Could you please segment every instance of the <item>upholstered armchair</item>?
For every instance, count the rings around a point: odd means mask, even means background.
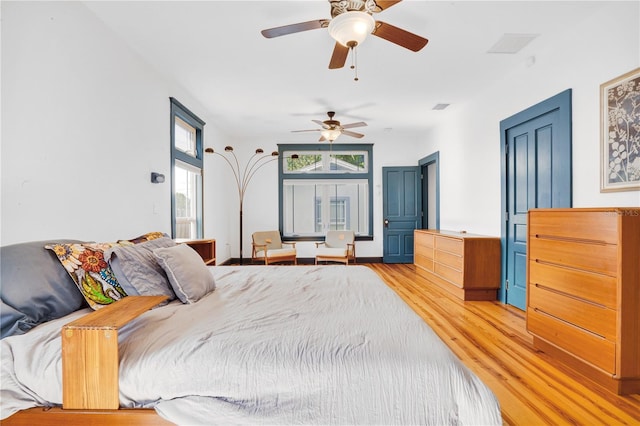
[[[273,263],[291,261],[295,264],[297,263],[295,242],[291,243],[283,243],[279,231],[263,231],[252,233],[252,261],[263,261],[265,265]]]
[[[319,261],[327,261],[344,263],[348,265],[351,259],[355,264],[356,260],[355,247],[355,235],[353,231],[328,231],[325,238],[325,242],[316,242],[316,253],[315,262],[317,265]]]

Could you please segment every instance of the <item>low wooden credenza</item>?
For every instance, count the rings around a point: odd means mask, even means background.
[[[436,285],[464,300],[497,300],[497,291],[500,287],[500,262],[501,244],[499,238],[451,231],[431,230],[414,230],[414,262],[417,272]]]

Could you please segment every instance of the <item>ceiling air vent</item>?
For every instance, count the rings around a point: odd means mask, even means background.
[[[507,54],[514,54],[518,52],[523,48],[530,42],[538,36],[538,34],[504,34],[488,51],[487,53]]]
[[[447,108],[450,104],[444,103],[438,103],[440,104],[436,104],[432,109],[433,110],[443,110]]]

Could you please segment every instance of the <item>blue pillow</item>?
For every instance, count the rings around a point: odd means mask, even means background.
[[[18,311],[7,305],[1,300],[0,311],[1,337],[24,333],[24,330],[28,330],[34,326],[33,322],[23,313]]]
[[[41,323],[62,317],[77,310],[88,306],[84,298],[67,272],[53,252],[44,248],[46,244],[61,243],[81,243],[76,240],[57,240],[22,243],[0,247],[0,296],[2,304],[1,327],[1,338],[16,334],[22,334]]]

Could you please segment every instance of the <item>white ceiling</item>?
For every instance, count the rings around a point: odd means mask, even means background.
[[[496,83],[511,70],[525,67],[530,57],[552,45],[559,34],[571,30],[570,25],[595,13],[604,3],[588,1],[495,1],[428,1],[406,0],[373,17],[430,39],[428,45],[419,52],[415,53],[372,35],[358,48],[358,81],[354,82],[350,56],[344,69],[329,70],[328,65],[334,43],[325,28],[268,39],[259,34],[262,29],[317,19],[330,18],[330,4],[326,1],[125,1],[85,2],[86,6],[166,78],[176,82],[194,96],[207,110],[208,122],[237,140],[259,141],[269,150],[268,143],[317,141],[318,133],[290,133],[294,130],[317,128],[311,119],[325,120],[327,109],[336,111],[336,118],[344,124],[364,120],[369,126],[357,129],[366,135],[360,142],[372,142],[394,135],[420,135],[447,112],[460,107],[479,92]],[[539,34],[536,38],[517,54],[487,54],[504,34]],[[446,111],[431,110],[438,103],[452,104]],[[342,136],[339,142],[352,142],[358,140]]]

